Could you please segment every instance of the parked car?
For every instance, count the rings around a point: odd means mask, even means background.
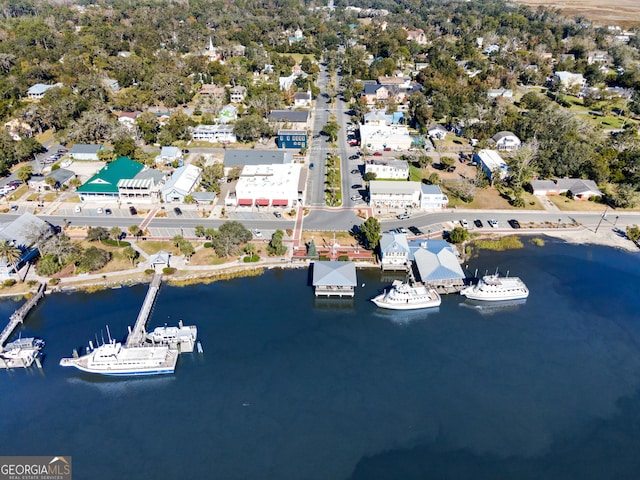
[[[179,216],[182,215],[182,210],[178,207],[174,207],[174,209],[173,209],[175,214]]]
[[[106,208],[105,210],[105,214],[107,215],[111,215],[112,214],[112,210],[110,208]]]
[[[403,227],[400,227],[397,229],[398,233],[404,234],[408,234],[408,233],[407,229]]]
[[[75,214],[76,213],[80,213],[82,211],[82,207],[80,205],[76,205],[74,209]]]
[[[384,150],[385,152],[389,152],[393,150],[389,147],[385,147]]]
[[[362,185],[360,184],[355,184],[350,187],[353,189],[358,189],[362,188]]]
[[[398,215],[397,214],[397,219],[401,220],[405,220],[410,218],[412,216],[407,212],[405,212]]]
[[[274,214],[275,217],[277,218],[281,218],[282,216],[282,215],[279,211],[275,211]]]
[[[96,210],[96,213],[99,214],[103,214],[104,212],[104,211],[102,207],[98,207]]]
[[[253,233],[256,238],[262,238],[263,236],[262,232],[259,230],[254,228]]]
[[[493,228],[498,228],[498,221],[494,219],[490,219],[489,221],[488,219],[488,224]]]
[[[18,205],[12,205],[10,208],[11,211],[17,211],[18,209]]]
[[[359,144],[359,142],[357,141],[350,141],[349,144],[351,146],[358,146]]]
[[[414,226],[411,226],[407,228],[410,232],[417,236],[423,235],[423,232],[418,228]]]
[[[137,210],[134,206],[130,206],[129,209],[131,215],[137,215]]]
[[[352,155],[348,158],[351,160],[358,160],[359,158],[359,156],[357,155]]]
[[[509,225],[514,229],[520,229],[521,227],[521,226],[518,221],[519,220],[513,219],[509,219],[511,220],[508,220]]]
[[[467,220],[465,219],[461,219],[460,222],[461,227],[467,229],[469,228],[469,224]]]
[[[350,197],[352,201],[357,201],[362,200],[362,196],[358,194],[354,195]]]
[[[314,167],[314,163],[310,163],[309,165],[309,169],[313,169]]]
[[[447,172],[454,172],[456,170],[456,166],[454,165],[452,166],[451,166],[447,168]]]
[[[478,165],[479,164],[475,161],[472,161],[470,162],[466,165],[473,166],[474,166],[474,167]]]
[[[483,228],[483,224],[481,220],[480,219],[476,219],[475,221],[474,219],[474,225],[478,228]]]
[[[361,172],[357,169],[354,169],[349,173],[354,174],[358,174]]]
[[[373,153],[373,156],[382,156],[382,153],[378,151],[377,151]]]

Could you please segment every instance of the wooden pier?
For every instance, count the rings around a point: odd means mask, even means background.
[[[145,327],[159,291],[162,281],[162,273],[157,273],[153,277],[143,304],[133,328],[130,332],[127,339],[126,344],[127,347],[133,347],[144,343],[146,332]]]
[[[46,288],[46,284],[41,283],[38,288],[35,294],[23,305],[12,314],[9,322],[0,334],[0,351],[18,325],[24,323],[24,320],[29,312],[38,302],[44,295]]]

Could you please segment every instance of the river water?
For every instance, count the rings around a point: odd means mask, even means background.
[[[75,479],[466,479],[604,479],[640,477],[640,255],[603,247],[570,245],[548,240],[545,246],[505,252],[486,252],[468,263],[468,271],[495,271],[520,276],[532,292],[526,303],[486,309],[465,302],[460,296],[445,296],[440,307],[431,312],[391,312],[379,310],[368,300],[394,279],[376,270],[359,270],[356,298],[347,300],[315,300],[307,270],[269,270],[261,276],[186,287],[162,287],[148,327],[179,322],[197,325],[204,353],[182,354],[174,376],[110,380],[59,367],[58,360],[95,337],[106,337],[105,324],[116,338],[124,338],[144,299],[146,285],[94,293],[55,294],[47,297],[29,316],[22,332],[46,339],[44,368],[0,372],[0,455],[72,455]],[[6,319],[18,304],[0,301],[0,314]]]

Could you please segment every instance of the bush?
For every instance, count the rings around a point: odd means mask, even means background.
[[[147,268],[149,269],[145,269],[144,273],[148,275],[151,275],[155,273],[155,270],[151,268]]]
[[[203,246],[205,248],[211,248],[212,246],[211,242],[205,242]]]
[[[244,256],[243,261],[245,263],[249,263],[258,262],[260,258],[259,255],[255,254],[251,255],[252,256],[246,255]]]
[[[5,288],[11,287],[15,285],[18,282],[14,279],[7,279],[2,283],[2,287]]]
[[[341,255],[338,257],[338,261],[349,261],[349,256],[347,255]]]
[[[60,279],[58,278],[51,278],[48,283],[51,285],[56,285],[60,283]]]
[[[170,275],[175,273],[176,271],[177,270],[173,267],[167,267],[163,268],[163,274]]]

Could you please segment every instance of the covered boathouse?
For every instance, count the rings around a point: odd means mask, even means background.
[[[315,296],[342,297],[354,297],[357,283],[355,264],[353,262],[333,261],[317,261],[313,263],[313,271],[312,284],[314,288]]]

